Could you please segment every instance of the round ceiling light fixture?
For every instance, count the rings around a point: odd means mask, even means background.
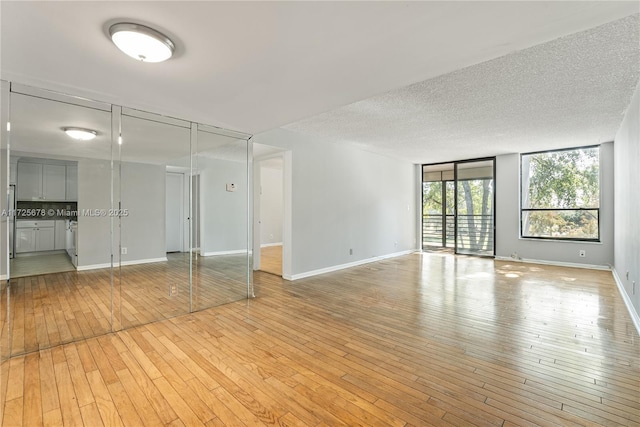
[[[124,53],[133,58],[142,62],[161,62],[167,60],[172,56],[175,49],[175,45],[168,37],[154,29],[140,24],[130,23],[117,23],[109,27],[109,33],[114,44]]]
[[[74,139],[84,141],[88,141],[94,139],[97,135],[97,131],[89,129],[76,127],[64,127],[62,130],[70,137]]]

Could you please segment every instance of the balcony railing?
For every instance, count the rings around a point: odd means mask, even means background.
[[[458,215],[458,252],[488,254],[493,252],[494,243],[493,222],[493,215]],[[453,248],[455,244],[455,217],[452,215],[435,215],[423,215],[423,245],[427,246],[448,247]]]

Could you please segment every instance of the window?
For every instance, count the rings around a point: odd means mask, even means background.
[[[521,236],[528,238],[599,241],[599,201],[600,197],[599,184],[599,146],[525,154],[521,156],[522,189],[521,196]]]

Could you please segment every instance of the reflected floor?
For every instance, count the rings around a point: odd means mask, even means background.
[[[18,256],[10,260],[10,274],[12,278],[17,278],[38,275],[74,271],[75,269],[69,257],[66,253],[55,253],[53,254],[46,254],[22,256]]]
[[[260,269],[262,271],[280,276],[282,276],[282,245],[275,246],[270,246],[261,248]]]
[[[72,271],[28,277],[12,278],[9,289],[4,289],[1,304],[2,312],[6,314],[7,304],[6,292],[10,292],[9,304],[10,332],[4,316],[1,320],[3,359],[9,347],[11,356],[26,353],[81,339],[106,334],[113,329],[117,330],[172,317],[189,312],[191,303],[193,311],[242,299],[247,295],[246,275],[247,269],[247,255],[232,255],[205,257],[194,256],[193,281],[193,297],[189,293],[189,253],[168,254],[168,261],[128,266],[114,269],[113,276],[114,289],[112,293],[110,268],[85,271]],[[113,321],[111,314],[112,303],[114,308]]]

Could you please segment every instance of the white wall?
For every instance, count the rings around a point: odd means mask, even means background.
[[[614,146],[615,184],[615,232],[614,271],[620,284],[628,306],[632,307],[632,316],[635,316],[636,326],[640,334],[640,184],[640,85],[636,90],[621,126],[616,135]],[[632,287],[635,280],[635,293]]]
[[[282,148],[292,152],[292,264],[291,269],[293,278],[321,270],[418,248],[415,219],[416,205],[416,168],[410,163],[324,141],[281,129],[276,129],[254,136],[253,142]]]
[[[121,228],[121,246],[127,248],[127,254],[121,255],[121,262],[132,262],[146,260],[157,260],[166,258],[166,245],[165,241],[166,229],[165,223],[166,211],[166,170],[165,166],[126,162],[121,164],[121,193],[122,209],[128,209],[128,216],[122,217]]]
[[[245,163],[201,157],[198,161],[198,167],[200,174],[200,253],[205,256],[228,253],[247,252],[247,239],[248,203],[247,167]],[[233,193],[226,191],[226,183],[236,183],[236,189]]]
[[[110,218],[106,216],[86,216],[81,213],[86,210],[111,209],[111,170],[110,161],[102,160],[83,159],[78,162],[78,240],[76,251],[78,255],[78,268],[86,266],[110,264],[111,248],[111,231]]]
[[[282,243],[283,205],[283,170],[262,166],[260,169],[261,194],[260,195],[260,241],[261,245],[270,244]]]
[[[127,248],[127,254],[122,256],[121,261],[133,263],[137,261],[165,258],[165,168],[161,166],[133,163],[121,163],[122,186],[120,199],[117,192],[118,184],[116,180],[115,207],[121,198],[123,209],[128,209],[130,215],[123,218],[121,224],[122,246]],[[78,161],[78,269],[90,267],[102,267],[110,263],[111,257],[110,237],[111,227],[109,216],[99,217],[82,215],[83,210],[92,209],[111,209],[111,170],[109,161],[85,159]],[[119,258],[117,252],[118,238],[118,222],[116,217],[114,221],[114,236],[115,253],[114,262],[118,262]]]
[[[613,264],[613,246],[614,242],[613,221],[613,143],[606,143],[601,145],[600,154],[600,168],[601,174],[600,191],[601,195],[600,206],[600,243],[586,242],[573,242],[527,239],[520,238],[520,154],[503,155],[496,157],[496,257],[510,257],[515,253],[524,260],[546,261],[556,263],[581,264],[587,266],[596,266],[607,268]],[[587,257],[580,257],[578,252],[584,248]]]

